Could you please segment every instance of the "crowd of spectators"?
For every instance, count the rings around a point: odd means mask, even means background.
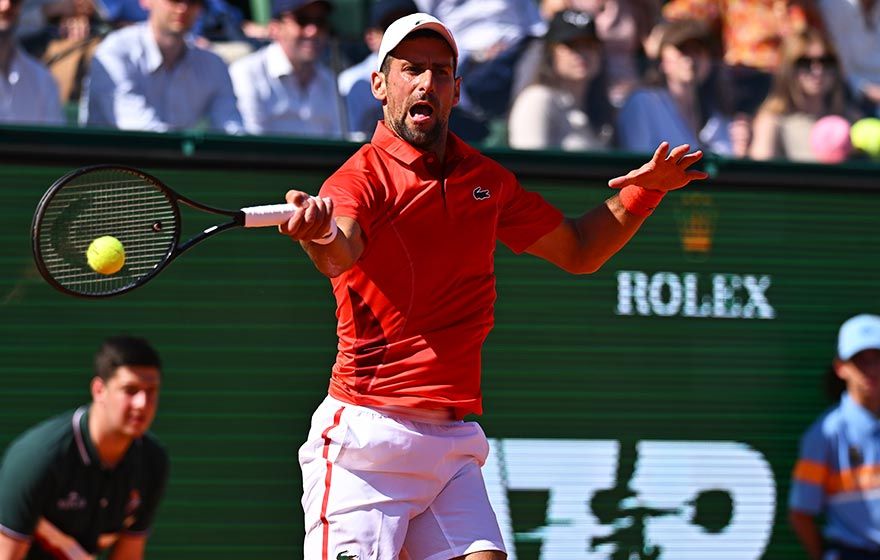
[[[459,44],[458,73],[463,78],[461,100],[451,116],[451,130],[469,142],[523,149],[582,151],[652,151],[661,140],[684,143],[727,157],[832,162],[854,157],[880,157],[880,0],[363,0],[359,3],[324,0],[272,0],[267,23],[252,15],[250,0],[0,0],[0,123],[71,125],[161,132],[197,128],[232,134],[289,135],[367,141],[382,111],[370,91],[378,46],[385,28],[398,17],[418,11],[434,14],[451,28]],[[363,37],[334,33],[333,22],[345,21],[358,6],[364,10]],[[856,123],[852,135],[838,132]]]

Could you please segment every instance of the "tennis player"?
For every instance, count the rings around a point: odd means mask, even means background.
[[[331,279],[337,304],[339,348],[326,399],[316,410],[308,439],[299,452],[304,476],[305,559],[499,560],[507,557],[499,528],[490,506],[480,468],[488,456],[488,442],[478,423],[462,421],[467,414],[481,414],[480,349],[492,326],[495,291],[493,257],[497,239],[517,253],[530,253],[578,275],[595,271],[628,241],[666,193],[707,175],[690,168],[703,154],[661,143],[648,164],[608,183],[621,191],[579,218],[569,220],[537,194],[524,190],[512,173],[468,146],[448,130],[449,112],[459,99],[461,83],[456,75],[457,45],[448,29],[433,17],[420,13],[398,19],[385,31],[372,77],[372,93],[383,104],[384,120],[378,123],[372,139],[325,181],[317,199],[297,190],[286,193],[287,201],[304,207],[279,229],[300,242],[318,269]],[[331,218],[339,228],[334,239],[320,239],[330,232]]]
[[[143,558],[151,524],[165,487],[168,474],[168,458],[163,448],[147,431],[156,413],[160,380],[160,358],[145,340],[126,336],[108,338],[95,354],[95,375],[91,383],[92,403],[39,424],[19,436],[7,449],[0,467],[0,560],[37,559],[87,560],[107,550],[110,560],[139,560]]]

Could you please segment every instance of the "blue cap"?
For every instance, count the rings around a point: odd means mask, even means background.
[[[331,2],[327,0],[272,0],[272,16],[275,20],[284,14],[295,12],[308,5],[317,3],[325,5],[328,10],[332,10],[333,6]]]
[[[861,314],[848,319],[840,328],[838,342],[838,357],[842,360],[847,361],[863,350],[874,349],[880,350],[880,316],[868,314]]]
[[[375,0],[372,4],[370,11],[370,19],[369,23],[370,27],[381,29],[384,31],[392,22],[402,17],[419,11],[413,0]]]

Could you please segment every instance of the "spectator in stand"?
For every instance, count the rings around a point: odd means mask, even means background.
[[[77,99],[80,93],[80,83],[88,68],[88,64],[101,38],[100,26],[95,26],[101,18],[98,8],[93,0],[23,0],[19,27],[16,32],[24,48],[33,56],[42,60],[52,74],[58,87],[61,101],[65,102]]]
[[[821,18],[813,0],[669,0],[662,8],[662,17],[669,21],[696,19],[721,32],[725,76],[732,91],[733,110],[739,114],[753,115],[769,93],[774,73],[781,59],[780,49],[783,38],[791,32],[802,30],[808,26],[821,26]]]
[[[753,137],[749,152],[750,158],[762,160],[774,158],[785,158],[796,161],[817,161],[809,143],[810,131],[819,119],[828,115],[839,115],[848,117],[851,123],[857,116],[847,107],[845,86],[841,79],[839,63],[833,47],[822,31],[813,28],[787,36],[782,51],[782,58],[770,95],[760,108],[754,120]]]
[[[190,36],[190,32],[202,8],[201,0],[143,0],[149,9],[149,19],[145,22],[126,27],[109,34],[98,48],[93,59],[86,93],[81,100],[80,123],[90,126],[113,127],[126,130],[166,131],[194,128],[205,124],[209,129],[234,134],[243,132],[241,117],[238,112],[226,64],[219,56],[194,44]]]
[[[269,31],[273,43],[231,64],[230,73],[247,132],[253,134],[283,134],[340,139],[343,135],[340,111],[341,105],[335,75],[320,60],[329,39],[332,4],[325,0],[273,0],[273,11]]]
[[[458,72],[463,82],[460,107],[488,119],[506,117],[511,101],[514,81],[519,68],[519,62],[530,41],[545,34],[547,27],[534,0],[414,0],[420,11],[431,14],[447,25],[457,40],[459,49]]]
[[[582,11],[592,14],[595,18],[597,34],[602,43],[610,99],[616,107],[620,107],[628,96],[640,82],[642,71],[639,64],[643,57],[642,43],[660,19],[660,0],[541,0],[540,6],[542,15],[547,21],[551,21],[555,13],[567,9]]]
[[[382,119],[382,107],[380,102],[373,97],[371,90],[371,76],[377,65],[377,53],[385,30],[394,21],[404,16],[419,11],[412,0],[375,0],[371,6],[369,23],[364,33],[364,41],[371,53],[359,63],[340,73],[338,80],[339,93],[345,98],[348,115],[349,134],[352,139],[364,140],[374,131],[377,121]]]
[[[23,0],[0,0],[0,122],[7,123],[59,125],[63,123],[63,116],[57,87],[49,71],[38,61],[26,53],[18,44],[15,34],[15,30]]]
[[[609,145],[612,134],[611,122],[613,111],[603,76],[602,44],[597,35],[595,19],[590,13],[571,10],[565,10],[554,14],[544,41],[544,58],[541,71],[536,82],[525,88],[517,97],[511,110],[508,129],[510,148],[522,149],[603,150]]]
[[[713,56],[714,38],[709,28],[700,22],[692,20],[681,20],[667,24],[660,43],[658,67],[646,79],[647,86],[636,90],[625,103],[619,112],[616,130],[619,146],[627,151],[649,152],[660,139],[668,139],[673,144],[685,144],[725,155],[745,155],[747,144],[735,147],[731,136],[732,120],[729,116]]]
[[[818,0],[824,20],[833,40],[842,63],[844,74],[853,97],[860,102],[865,113],[875,117],[880,117],[880,0]]]

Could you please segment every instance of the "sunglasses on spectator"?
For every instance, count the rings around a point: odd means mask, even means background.
[[[330,19],[325,15],[318,15],[298,14],[294,12],[292,16],[295,22],[301,27],[306,27],[310,25],[314,25],[320,29],[328,29],[330,25]]]
[[[806,57],[806,56],[796,59],[795,66],[798,70],[806,71],[811,69],[814,64],[826,69],[835,68],[837,64],[836,58],[828,54],[820,57]]]

